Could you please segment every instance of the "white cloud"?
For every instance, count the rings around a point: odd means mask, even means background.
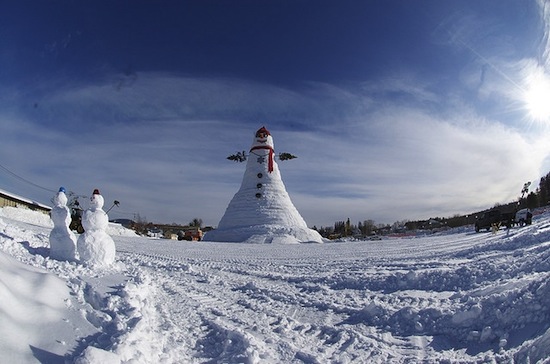
[[[244,165],[226,160],[227,155],[249,148],[255,130],[265,124],[272,132],[277,150],[298,154],[298,159],[280,163],[283,178],[292,199],[310,225],[326,225],[349,217],[355,220],[373,219],[382,222],[466,213],[517,197],[524,182],[545,175],[544,164],[549,152],[544,135],[507,127],[501,122],[480,117],[475,109],[435,93],[427,81],[415,82],[413,75],[387,82],[344,86],[312,84],[293,90],[236,80],[195,79],[163,74],[141,74],[135,82],[119,89],[110,84],[99,84],[49,91],[43,95],[37,110],[1,115],[5,131],[0,138],[3,162],[30,180],[55,190],[61,185],[87,196],[98,187],[108,201],[116,199],[122,203],[110,215],[138,213],[152,221],[187,223],[196,216],[215,226],[241,182]],[[31,192],[43,202],[51,197],[46,190]],[[407,97],[390,97],[396,93]],[[13,189],[22,187],[11,183]]]
[[[370,116],[370,120],[365,120],[363,128],[354,128],[354,138],[330,137],[319,135],[298,138],[306,145],[314,145],[315,152],[307,154],[312,163],[301,161],[302,170],[283,169],[283,176],[288,179],[287,185],[294,186],[299,193],[296,204],[303,205],[302,209],[322,210],[323,200],[330,206],[335,205],[340,207],[331,210],[331,214],[337,211],[340,220],[350,216],[359,220],[366,219],[388,222],[400,218],[427,218],[431,216],[450,216],[456,213],[468,213],[517,198],[524,182],[537,179],[541,174],[541,166],[550,150],[546,145],[544,135],[534,141],[499,123],[491,123],[485,120],[461,120],[462,115],[455,115],[455,119],[449,121],[437,118],[424,111],[410,108],[382,109]],[[306,147],[301,147],[301,152],[306,153]]]

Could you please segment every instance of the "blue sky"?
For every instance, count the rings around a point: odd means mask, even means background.
[[[137,214],[152,222],[185,224],[196,217],[215,227],[240,184],[245,166],[226,160],[227,155],[250,148],[255,131],[265,125],[272,132],[277,152],[291,152],[299,158],[278,164],[292,200],[310,226],[327,226],[349,217],[354,222],[370,219],[383,223],[473,212],[518,198],[524,182],[533,181],[533,189],[550,169],[550,3],[539,0],[434,1],[135,1],[6,1],[0,7],[0,188],[47,204],[60,185],[85,197],[98,187],[109,205],[115,198],[122,204],[111,211],[110,218],[132,218]]]

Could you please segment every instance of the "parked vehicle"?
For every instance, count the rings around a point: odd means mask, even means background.
[[[478,232],[482,229],[487,229],[487,231],[493,227],[499,228],[502,226],[509,228],[515,225],[523,226],[532,224],[532,213],[530,209],[525,208],[515,212],[503,212],[497,209],[494,209],[486,212],[476,219],[475,226],[475,231]]]
[[[515,214],[510,212],[502,212],[498,209],[494,209],[484,213],[476,219],[475,224],[475,231],[478,232],[482,229],[487,229],[487,231],[494,226],[498,228],[503,225],[509,228],[515,223]]]
[[[531,210],[527,208],[520,210],[516,212],[515,217],[515,222],[521,226],[527,225],[531,225],[532,221],[532,215],[533,217]]]
[[[179,231],[177,235],[178,235],[178,240],[197,241],[201,241],[203,237],[203,232],[200,228],[196,228],[194,229],[190,229],[183,231]]]

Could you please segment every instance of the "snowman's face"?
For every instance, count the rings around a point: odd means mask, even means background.
[[[256,142],[259,143],[266,143],[269,135],[265,132],[261,131],[256,134]]]
[[[67,198],[64,192],[58,192],[54,199],[54,202],[55,206],[61,207],[66,206],[67,202]]]
[[[273,147],[273,140],[271,135],[267,135],[264,137],[260,137],[256,136],[254,139],[253,146],[268,146]]]
[[[91,198],[90,199],[90,207],[93,208],[100,209],[103,207],[104,203],[104,199],[102,195],[97,194],[93,194]]]

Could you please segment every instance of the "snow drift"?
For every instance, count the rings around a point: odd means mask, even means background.
[[[471,227],[430,235],[378,241],[356,241],[322,244],[259,244],[205,243],[145,239],[129,233],[113,236],[117,249],[117,259],[111,268],[94,269],[71,262],[60,262],[49,258],[48,236],[52,226],[46,215],[4,207],[0,214],[0,361],[28,363],[136,363],[279,363],[283,362],[306,363],[550,363],[550,211],[538,211],[531,226],[490,233],[474,233]]]

